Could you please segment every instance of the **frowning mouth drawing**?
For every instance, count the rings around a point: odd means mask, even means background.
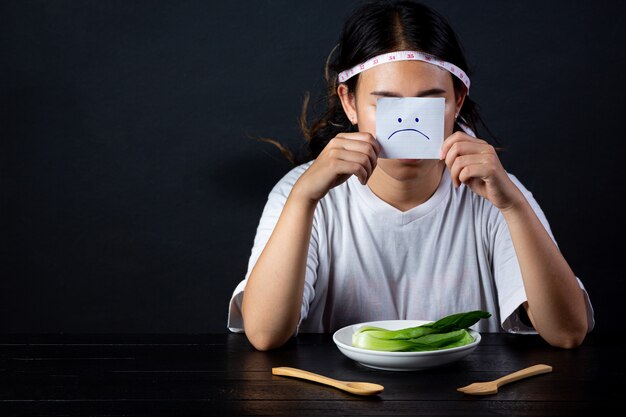
[[[428,140],[430,140],[430,139],[427,135],[420,131],[416,129],[412,128],[407,128],[403,129],[400,129],[393,132],[389,135],[388,140],[397,133],[409,131],[415,132],[423,136]],[[402,118],[398,118],[398,123],[402,123]],[[419,118],[415,118],[415,123],[419,122]]]

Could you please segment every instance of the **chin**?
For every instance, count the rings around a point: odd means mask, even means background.
[[[392,167],[399,167],[397,168],[406,167],[412,167],[427,164],[429,160],[423,159],[385,159],[385,165]]]
[[[379,160],[384,161],[387,163],[391,164],[400,162],[401,163],[416,163],[421,161],[425,161],[422,159],[415,159],[389,158],[379,158]]]
[[[428,172],[440,162],[439,160],[423,159],[379,159],[379,165],[382,170],[392,177],[398,180],[402,180],[413,179],[422,175],[424,175]]]

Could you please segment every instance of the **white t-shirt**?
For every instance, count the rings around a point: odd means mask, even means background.
[[[437,190],[429,200],[405,212],[400,211],[377,197],[367,185],[363,186],[355,176],[329,191],[316,207],[308,254],[300,321],[297,331],[318,333],[331,332],[348,325],[369,321],[399,319],[436,320],[450,314],[480,309],[492,313],[492,318],[480,320],[473,328],[481,332],[507,331],[521,333],[535,332],[518,317],[518,309],[527,299],[519,266],[507,226],[499,210],[488,201],[464,185],[455,188],[447,169]],[[244,327],[241,312],[241,302],[247,279],[271,234],[294,183],[313,161],[294,168],[279,181],[270,193],[257,230],[245,279],[235,288],[230,301],[227,327],[234,332],[242,332]],[[508,174],[524,194],[546,229],[552,235],[546,218],[532,195],[514,176]],[[590,331],[594,325],[593,310],[585,290]]]

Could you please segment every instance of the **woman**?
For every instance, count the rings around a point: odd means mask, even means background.
[[[260,351],[279,347],[297,332],[330,332],[347,325],[371,320],[410,319],[434,320],[452,313],[479,309],[491,312],[492,317],[477,324],[477,331],[538,332],[549,344],[569,349],[578,346],[594,325],[593,311],[586,291],[559,251],[541,209],[528,190],[503,168],[493,146],[473,135],[479,116],[468,94],[467,65],[455,34],[442,16],[427,7],[407,1],[375,2],[358,7],[346,22],[331,66],[329,110],[312,128],[309,144],[313,159],[294,168],[278,182],[270,194],[258,228],[245,280],[238,285],[231,298],[228,327],[233,331],[245,331],[250,342]],[[440,159],[379,159],[380,147],[375,138],[377,99],[385,97],[441,97],[445,99],[445,138]],[[411,50],[401,59],[382,62],[382,57]]]

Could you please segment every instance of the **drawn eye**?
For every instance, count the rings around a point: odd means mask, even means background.
[[[419,122],[419,118],[416,117],[415,120],[415,122]]]
[[[398,122],[401,123],[402,122],[402,118],[398,118]]]

